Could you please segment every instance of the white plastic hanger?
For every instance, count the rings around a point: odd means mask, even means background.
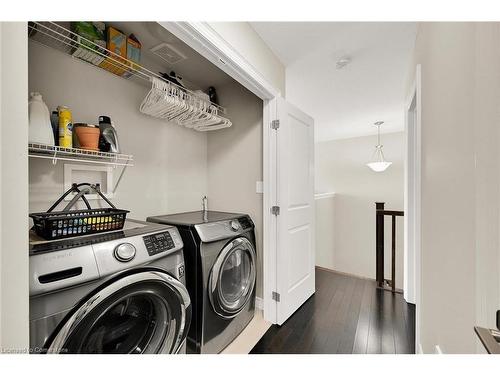
[[[215,130],[232,126],[231,121],[218,115],[218,108],[204,99],[191,94],[167,81],[155,77],[151,77],[152,86],[140,106],[140,112],[154,117],[176,122],[179,125],[201,131]]]

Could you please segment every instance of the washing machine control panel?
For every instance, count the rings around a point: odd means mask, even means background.
[[[171,235],[168,231],[158,233],[142,237],[148,253],[149,257],[172,249],[176,247]]]
[[[99,277],[103,277],[123,270],[142,265],[147,264],[153,260],[167,256],[183,249],[183,243],[179,233],[175,227],[171,227],[159,225],[154,227],[156,230],[129,236],[115,240],[98,243],[91,245],[91,251],[93,249]]]

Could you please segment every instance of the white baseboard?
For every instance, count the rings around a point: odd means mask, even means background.
[[[263,299],[259,297],[256,297],[255,304],[256,309],[263,310],[263,305],[264,307],[263,300]]]
[[[423,349],[421,344],[419,343],[418,345],[417,354],[424,354]]]
[[[440,347],[439,345],[435,345],[434,350],[435,354],[443,354],[443,352]]]

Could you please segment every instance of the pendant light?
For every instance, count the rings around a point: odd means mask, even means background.
[[[382,149],[383,146],[380,141],[380,126],[385,122],[379,121],[374,123],[375,127],[377,125],[378,143],[375,147],[374,153],[372,157],[372,162],[367,163],[367,166],[371,169],[376,172],[383,172],[393,163],[385,160],[384,155]]]

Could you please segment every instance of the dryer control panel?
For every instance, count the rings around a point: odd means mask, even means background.
[[[254,228],[253,221],[247,216],[241,216],[243,217],[230,220],[198,224],[194,226],[202,242],[210,242],[228,238],[232,238],[249,230]]]
[[[165,232],[158,233],[142,237],[148,253],[150,257],[162,252],[170,250],[176,247],[173,239],[169,232],[165,230]]]

